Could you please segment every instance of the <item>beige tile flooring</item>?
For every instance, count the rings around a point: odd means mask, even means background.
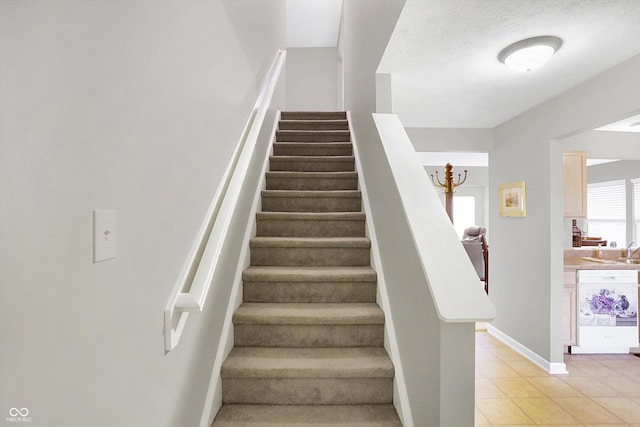
[[[561,426],[618,427],[627,426],[640,427],[640,358],[630,355],[564,355],[569,375],[550,375],[485,331],[476,331],[476,397],[475,426]]]

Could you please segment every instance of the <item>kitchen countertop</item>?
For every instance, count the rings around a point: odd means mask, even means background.
[[[619,248],[601,248],[603,257],[598,257],[598,248],[588,247],[583,247],[579,248],[564,249],[564,272],[574,272],[577,270],[583,270],[587,269],[594,270],[638,270],[640,277],[640,264],[627,263],[618,259],[626,254],[626,250]]]
[[[574,271],[580,269],[605,270],[640,270],[640,264],[629,264],[625,262],[616,261],[616,260],[603,259],[598,262],[584,259],[581,257],[564,257],[564,271]]]

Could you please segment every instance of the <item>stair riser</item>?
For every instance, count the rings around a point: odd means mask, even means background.
[[[372,303],[376,301],[376,282],[243,282],[243,301],[258,303]]]
[[[273,148],[273,154],[277,156],[353,156],[353,150],[351,145],[343,146],[345,145],[334,143],[328,144],[324,144],[321,146],[308,144],[306,147],[305,144],[294,145],[274,143]]]
[[[361,212],[361,197],[316,197],[276,197],[262,196],[262,210],[266,212]]]
[[[303,111],[295,112],[290,111],[286,112],[282,111],[280,119],[283,120],[346,120],[346,112],[304,112]]]
[[[296,427],[324,426],[341,427],[403,427],[392,404],[374,404],[372,405],[225,405],[221,409],[213,423],[212,427],[239,427],[243,422],[245,426]]]
[[[276,141],[279,142],[346,142],[350,141],[350,136],[349,131],[276,131]]]
[[[266,177],[266,190],[315,190],[320,191],[343,190],[357,190],[358,186],[358,182],[357,178],[294,178]]]
[[[365,237],[365,220],[289,220],[257,220],[257,236],[284,237]]]
[[[281,120],[279,123],[279,130],[348,130],[348,122],[345,120],[292,120],[294,121]]]
[[[272,325],[250,324],[234,324],[234,345],[240,347],[365,347],[382,346],[384,342],[384,328],[382,324],[347,325]]]
[[[318,379],[310,378],[279,379],[259,378],[223,378],[222,382],[223,396],[223,403],[228,404],[380,404],[391,403],[393,398],[393,380],[389,378]]]
[[[270,171],[277,171],[304,172],[339,172],[354,171],[354,161],[350,159],[338,161],[310,160],[291,160],[285,156],[282,158],[270,160]]]
[[[268,247],[251,247],[251,265],[256,266],[292,266],[317,267],[340,266],[365,266],[370,265],[370,252],[369,248],[320,247]]]

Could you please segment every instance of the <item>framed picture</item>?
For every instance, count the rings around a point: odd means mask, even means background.
[[[526,204],[525,181],[519,181],[499,185],[499,211],[501,216],[510,217],[526,217]]]

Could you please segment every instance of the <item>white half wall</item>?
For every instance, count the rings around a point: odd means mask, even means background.
[[[285,1],[181,0],[147,1],[54,1],[0,1],[0,236],[0,425],[12,407],[28,409],[33,425],[60,426],[162,426],[199,424],[229,292],[214,285],[204,313],[192,313],[179,346],[169,354],[164,354],[163,313],[193,241],[277,50],[285,46]],[[117,213],[117,258],[96,264],[92,262],[92,209],[114,209]],[[238,258],[226,253],[223,261],[231,266],[220,277],[223,283],[231,281]]]
[[[473,369],[473,327],[466,324],[441,324],[436,314],[419,261],[414,252],[398,250],[412,244],[397,190],[371,116],[376,110],[376,70],[404,3],[402,0],[345,0],[340,44],[344,67],[344,96],[345,108],[351,111],[353,130],[358,141],[363,169],[362,173],[367,185],[386,280],[389,286],[389,302],[397,307],[420,306],[420,310],[398,310],[393,316],[412,413],[414,426],[456,425],[472,425],[474,405],[459,405],[457,400],[449,395],[448,384],[455,388],[461,384],[457,377],[453,380],[445,375],[458,368],[457,373],[464,377]],[[441,413],[451,414],[453,405],[459,418],[454,420],[440,418]],[[464,397],[473,396],[473,382],[467,382]],[[455,342],[447,342],[446,337],[463,335],[466,339]],[[447,357],[455,349],[455,357]],[[404,327],[399,325],[412,325],[415,327]],[[467,422],[459,423],[464,418]]]
[[[297,110],[306,111],[333,111],[338,110],[338,47],[318,47],[314,48],[287,48],[286,83],[286,109],[293,111]]]

